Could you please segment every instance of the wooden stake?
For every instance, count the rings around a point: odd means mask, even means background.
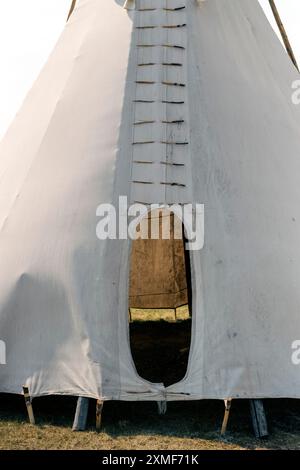
[[[277,8],[274,0],[269,0],[270,5],[282,38],[287,51],[293,63],[299,72],[299,70],[298,65],[291,45],[287,34]]]
[[[35,425],[35,420],[32,405],[31,398],[30,396],[28,387],[24,386],[23,387],[23,391],[28,414],[30,424]]]
[[[68,14],[67,21],[68,21],[72,14],[75,8],[76,4],[76,1],[78,0],[72,0],[72,2],[69,13]]]
[[[102,414],[104,403],[103,401],[99,400],[97,400],[96,405],[96,430],[100,432],[102,420]]]
[[[221,431],[221,435],[224,436],[227,430],[231,406],[232,399],[226,399],[228,400],[224,400],[225,407],[225,411],[222,426]]]
[[[264,438],[268,437],[268,428],[266,416],[264,408],[263,401],[258,399],[254,399],[250,400],[250,408],[254,433],[256,438]]]
[[[86,428],[88,412],[89,402],[89,398],[82,397],[78,397],[75,415],[73,424],[72,431],[84,431]]]

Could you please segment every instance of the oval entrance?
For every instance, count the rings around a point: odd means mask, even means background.
[[[132,356],[138,373],[141,377],[155,383],[162,383],[166,386],[179,382],[186,375],[191,339],[191,325],[192,321],[191,300],[191,273],[189,252],[185,248],[184,232],[182,222],[172,213],[164,211],[148,213],[138,228],[143,234],[147,233],[148,239],[142,238],[132,241],[132,247],[130,265],[129,296],[129,303],[130,343]]]

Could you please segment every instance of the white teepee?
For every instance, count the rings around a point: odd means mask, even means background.
[[[300,397],[300,369],[291,361],[293,341],[300,338],[300,108],[291,103],[291,82],[299,77],[255,0],[138,0],[128,2],[127,9],[123,8],[124,0],[79,0],[77,5],[53,53],[0,146],[0,339],[6,343],[6,365],[0,365],[0,392],[21,393],[25,383],[33,396],[60,394],[123,400],[164,400],[242,397]],[[96,236],[96,209],[100,203],[116,203],[120,195],[127,195],[131,201],[150,203],[196,202],[205,205],[205,245],[203,250],[191,252],[193,303],[192,341],[187,374],[181,382],[165,389],[163,385],[150,383],[137,375],[131,355],[128,336],[128,284],[130,240],[99,241]],[[187,145],[174,145],[179,140]]]

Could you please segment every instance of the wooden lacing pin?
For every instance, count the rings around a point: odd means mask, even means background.
[[[178,167],[184,167],[185,165],[185,163],[179,163],[171,162],[161,161],[160,163],[164,165],[166,165]]]
[[[154,29],[158,27],[155,25],[146,25],[144,26],[136,26],[136,29],[142,30],[145,29]]]
[[[31,425],[35,425],[35,419],[33,411],[32,402],[29,392],[29,388],[25,386],[23,386],[23,391],[25,402],[27,409],[29,420],[29,421]]]
[[[182,7],[168,8],[163,8],[164,11],[169,11],[174,12],[178,11],[183,10],[187,7],[185,6],[180,6]]]
[[[153,182],[145,181],[141,181],[135,180],[131,182],[134,184],[143,184],[150,185],[154,184]]]
[[[137,44],[136,47],[141,48],[153,48],[160,47],[173,48],[183,50],[185,50],[185,47],[181,45],[169,44]]]
[[[179,104],[177,105],[185,104],[185,101],[181,101],[169,100],[162,100],[162,103],[165,104]]]
[[[155,81],[145,80],[136,80],[135,82],[136,84],[147,85],[152,85],[156,83]]]
[[[155,101],[153,100],[149,100],[143,99],[145,100],[141,99],[136,99],[134,100],[133,101],[133,102],[138,103],[155,103]]]
[[[140,120],[142,121],[137,121],[132,124],[135,126],[137,126],[147,124],[153,124],[157,121],[153,120]]]
[[[182,119],[178,120],[162,120],[161,122],[165,124],[183,124],[185,121]]]
[[[186,187],[186,185],[182,183],[172,182],[161,182],[160,184],[162,185],[174,187]]]
[[[152,44],[137,44],[136,47],[141,48],[147,48],[158,47],[158,45]]]
[[[185,24],[168,25],[163,25],[162,28],[165,29],[171,29],[182,28],[187,26],[186,22]]]
[[[102,414],[104,403],[103,401],[98,399],[96,402],[96,429],[98,432],[101,428],[102,418]]]
[[[223,437],[226,433],[229,419],[230,413],[232,399],[226,399],[225,401],[224,399],[225,409],[224,416],[221,430],[221,434]]]
[[[132,145],[146,145],[153,144],[156,142],[154,141],[135,141],[137,142],[133,142]]]
[[[181,67],[184,65],[182,63],[170,62],[163,62],[162,65],[165,66]]]
[[[164,44],[163,43],[161,47],[173,48],[178,49],[185,50],[185,47],[180,45]]]
[[[189,143],[185,141],[183,142],[179,142],[165,141],[161,141],[161,144],[170,145],[189,145]]]
[[[183,83],[170,82],[168,81],[162,81],[162,84],[164,85],[171,86],[180,87],[184,87],[187,85]]]

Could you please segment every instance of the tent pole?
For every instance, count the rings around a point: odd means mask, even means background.
[[[28,387],[27,386],[23,386],[23,391],[25,402],[27,409],[30,424],[35,425],[35,419],[32,406],[32,401],[30,396]]]
[[[68,21],[73,12],[76,5],[76,1],[78,0],[72,0],[72,3],[68,14],[67,21]]]
[[[222,426],[221,431],[221,435],[224,436],[226,434],[229,418],[231,408],[231,404],[232,400],[231,399],[228,399],[224,400],[225,407],[225,411]]]
[[[250,402],[250,409],[253,427],[254,433],[256,438],[267,438],[268,436],[268,427],[266,415],[265,413],[263,401],[259,399],[251,399]]]
[[[269,0],[270,5],[282,38],[287,51],[293,63],[299,72],[299,69],[293,50],[289,40],[278,10],[274,0]]]
[[[75,431],[84,431],[86,428],[89,404],[89,398],[83,397],[78,397],[75,416],[73,425],[72,430]]]
[[[99,431],[101,430],[102,418],[102,414],[104,403],[102,400],[97,400],[96,403],[96,430]]]

